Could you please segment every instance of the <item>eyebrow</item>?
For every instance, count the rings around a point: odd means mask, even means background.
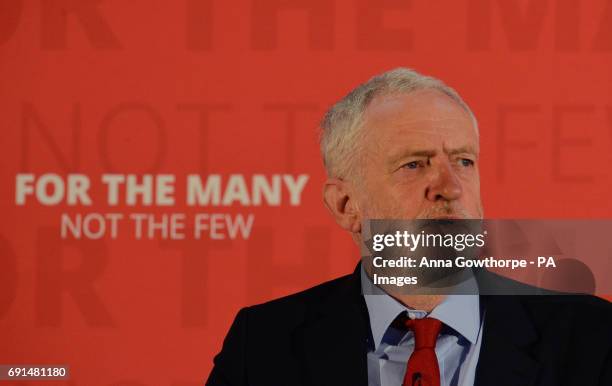
[[[408,157],[432,157],[437,154],[437,150],[411,150],[409,149],[394,156],[390,159],[390,163],[394,164],[398,162],[402,159]],[[447,150],[449,149],[444,149],[444,153],[448,155],[466,154],[471,154],[478,155],[478,152],[471,146],[464,146],[458,148]]]
[[[449,155],[453,155],[466,153],[473,154],[477,155],[479,153],[471,146],[463,146],[465,147],[455,148],[457,149],[447,150],[445,148],[445,153]]]

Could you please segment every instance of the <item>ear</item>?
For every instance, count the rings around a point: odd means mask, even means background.
[[[338,224],[344,229],[352,233],[357,233],[361,231],[361,213],[353,190],[349,182],[336,178],[330,178],[325,183],[323,191],[323,197],[325,205],[328,209]]]

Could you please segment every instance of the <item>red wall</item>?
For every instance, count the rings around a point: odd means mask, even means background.
[[[441,78],[460,92],[479,118],[482,142],[481,177],[486,217],[495,218],[609,218],[612,214],[612,168],[612,1],[424,0],[259,0],[241,1],[195,0],[171,1],[0,0],[0,182],[0,343],[0,363],[55,363],[71,365],[72,380],[55,384],[84,385],[202,385],[231,320],[239,308],[301,289],[350,271],[359,257],[349,238],[338,229],[322,207],[321,190],[324,174],[318,152],[316,126],[326,107],[373,74],[402,65]],[[99,179],[103,173],[174,173],[179,194],[186,174],[309,174],[299,206],[291,206],[285,198],[280,206],[189,207],[180,199],[174,207],[107,206]],[[62,213],[205,213],[255,214],[256,219],[249,240],[137,240],[128,231],[115,238],[79,240],[60,237],[59,220]],[[83,173],[92,179],[92,206],[42,205],[30,199],[25,205],[15,205],[15,176],[19,173]]]

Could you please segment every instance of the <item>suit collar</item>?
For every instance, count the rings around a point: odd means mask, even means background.
[[[347,384],[359,386],[367,386],[367,359],[368,341],[372,340],[367,307],[361,292],[360,273],[361,264],[358,264],[353,274],[340,279],[338,285],[316,306],[310,311],[305,324],[297,334],[303,348],[304,372],[307,384],[318,385],[330,385]],[[530,386],[535,383],[541,364],[533,359],[529,353],[531,348],[538,338],[537,332],[529,316],[520,301],[521,296],[502,296],[482,295],[479,300],[485,318],[482,344],[476,372],[476,385],[517,386]]]

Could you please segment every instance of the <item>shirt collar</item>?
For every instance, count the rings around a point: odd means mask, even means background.
[[[428,314],[424,311],[415,310],[405,306],[378,287],[374,285],[362,266],[361,271],[361,285],[368,311],[375,350],[380,345],[384,335],[388,328],[398,315],[406,311],[418,318],[426,316],[436,318],[457,332],[473,345],[477,340],[481,324],[479,295],[447,295],[445,299]]]

